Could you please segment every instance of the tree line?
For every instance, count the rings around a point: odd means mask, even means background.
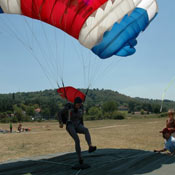
[[[64,100],[57,94],[56,90],[44,90],[46,91],[30,92],[22,92],[6,94],[0,94],[0,122],[12,122],[29,121],[36,120],[40,121],[43,120],[54,119],[57,117],[57,113],[61,110],[66,102],[66,100]],[[86,102],[84,104],[85,109],[85,113],[84,118],[87,120],[110,119],[121,119],[125,118],[126,113],[130,113],[133,114],[138,111],[142,114],[147,113],[147,114],[152,113],[156,113],[156,114],[160,113],[161,100],[153,100],[137,98],[132,98],[111,90],[90,89],[86,98]],[[174,101],[165,100],[162,112],[167,112],[168,108],[173,108],[175,105]],[[83,93],[87,89],[80,89]],[[122,112],[122,107],[126,112]]]

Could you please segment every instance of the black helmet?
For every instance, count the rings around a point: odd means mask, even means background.
[[[78,103],[82,103],[83,102],[81,98],[80,97],[76,97],[74,100],[74,104]]]

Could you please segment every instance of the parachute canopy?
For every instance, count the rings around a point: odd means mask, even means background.
[[[57,91],[62,98],[66,99],[70,102],[74,103],[74,101],[76,97],[80,97],[84,103],[86,95],[82,93],[82,92],[78,90],[73,87],[69,86],[66,87],[64,87],[57,89]]]
[[[134,54],[136,50],[134,48],[137,43],[136,39],[142,30],[143,32],[152,20],[153,20],[157,13],[158,9],[157,5],[156,0],[0,0],[0,5],[4,13],[19,14],[43,21],[52,25],[64,31],[73,37],[79,40],[81,44],[90,49],[97,55],[101,58],[106,58],[110,57],[114,55],[122,56],[126,56]]]

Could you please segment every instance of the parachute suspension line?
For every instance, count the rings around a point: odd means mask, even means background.
[[[68,101],[67,94],[67,92],[66,92],[63,80],[62,78],[62,85],[63,87],[66,100]]]
[[[57,83],[57,87],[60,88],[58,81]]]
[[[93,67],[94,66],[96,65],[94,63],[93,66],[91,65],[92,61],[91,62],[92,56],[92,55],[88,50],[88,58],[87,60],[87,56],[85,56],[82,58],[85,66],[87,64],[88,65],[86,69],[88,70],[86,71],[85,72],[85,78],[86,84],[85,82],[86,85],[84,86],[90,88],[92,85],[91,78]],[[92,21],[90,25],[92,26]]]
[[[58,46],[56,32],[56,27],[54,27],[55,38],[56,48],[56,62],[55,60],[56,64],[57,79],[58,82],[58,78],[59,76],[60,80],[63,80],[63,76],[64,64],[64,59],[65,55],[64,54],[64,50],[63,53],[62,51],[63,55],[60,59],[62,60],[60,60],[61,64],[58,64],[58,48],[57,50]],[[50,15],[50,19],[54,25],[55,25],[57,21],[52,18],[52,15],[55,4],[56,6],[57,0],[55,0],[52,10],[50,7],[51,14]],[[64,36],[63,41],[63,51],[65,47],[65,33],[62,35]],[[59,75],[59,70],[61,71],[60,76]]]
[[[56,28],[54,28],[54,34],[56,49],[55,53],[56,57],[56,73],[57,83],[58,83],[59,72],[59,68],[58,64],[59,66],[58,59],[58,49],[57,36]]]
[[[112,64],[113,65],[114,65],[113,62],[108,65],[107,64],[104,68],[102,63],[98,64],[100,61],[104,61],[105,63],[105,60],[100,60],[99,62],[99,58],[96,57],[98,56],[90,54],[90,52],[89,52],[89,56],[90,60],[89,58],[88,74],[88,79],[89,85],[88,83],[89,89],[91,85],[92,87],[92,83],[93,84],[97,81],[98,77],[103,77],[101,76],[100,76],[102,71],[103,75],[107,75],[106,74],[105,72],[109,71],[109,70]],[[91,58],[93,61],[93,66],[91,66],[92,62],[90,62]],[[91,21],[91,28],[94,28],[92,27],[93,23]],[[89,33],[86,37],[90,36],[90,31]]]
[[[29,45],[23,40],[19,37],[17,33],[18,33],[15,29],[14,25],[15,26],[14,24],[12,28],[8,23],[7,24],[3,18],[2,19],[4,20],[0,20],[6,25],[3,26],[7,26],[8,30],[9,30],[9,34],[13,37],[15,37],[20,44],[25,48],[38,63],[40,66],[46,77],[49,81],[52,86],[53,86],[53,85],[49,77],[47,72],[46,72],[44,67],[41,63],[39,59],[34,53],[32,47]],[[11,21],[9,18],[8,21]],[[12,24],[14,23],[12,22],[11,22]]]
[[[116,68],[119,63],[119,62],[123,60],[123,58],[118,58],[120,59],[115,60],[117,59],[113,59],[109,64],[107,64],[103,69],[102,66],[99,68],[97,70],[96,76],[94,76],[92,82],[96,82],[98,80],[96,79],[101,79],[105,77],[106,75],[107,77],[107,73],[110,71],[112,71],[112,66],[115,66],[115,70]],[[101,68],[104,76],[100,76],[101,69],[100,71]],[[103,61],[105,61],[104,59]]]
[[[37,61],[41,68],[44,74],[52,86],[54,87],[50,79],[49,78],[49,77],[43,66],[37,57],[32,51],[32,48],[25,43],[16,33],[14,26],[14,24],[12,28],[8,23],[4,22],[4,20],[3,18],[2,18],[3,20],[1,20],[5,25],[6,26],[8,27],[9,33],[9,34],[13,36],[12,37],[16,36],[15,37],[20,44],[28,51],[35,60],[36,61]]]
[[[164,99],[167,91],[168,91],[168,90],[172,85],[175,81],[175,76],[168,84],[166,88],[165,87],[164,91],[162,95],[162,98],[161,103],[160,112],[162,112]]]
[[[98,64],[99,60],[100,59],[96,57],[98,56],[91,54],[89,51],[89,56],[90,60],[89,58],[88,74],[87,77],[88,75],[87,79],[88,77],[88,87],[91,88],[89,87],[93,85],[91,84],[94,84],[95,81],[98,77],[98,73],[100,72],[102,65],[103,64]],[[93,24],[91,21],[91,29]],[[90,65],[94,64],[93,65],[93,66]],[[90,36],[90,31],[89,34]]]
[[[63,83],[64,75],[64,67],[65,63],[64,65],[65,57],[65,53],[63,50],[62,54],[62,64],[61,62],[62,68],[60,65],[60,70],[62,71],[61,76],[62,82],[64,88],[64,81]],[[60,19],[62,20],[60,21],[61,23],[64,17],[66,13],[67,15],[67,10],[71,4],[71,0],[69,0],[67,4],[68,4],[68,5],[65,10],[63,14]],[[63,49],[66,47],[66,35],[64,31],[63,36]],[[64,21],[64,27],[62,27],[66,29],[67,27],[67,23],[68,19],[67,17]],[[57,0],[55,0],[55,5],[57,2]],[[67,100],[67,97],[66,98]]]
[[[54,66],[58,64],[54,64],[58,62],[54,61],[55,59],[56,61],[56,56],[55,58],[54,53],[53,51],[47,35],[42,21],[41,18],[41,11],[43,6],[45,2],[45,0],[44,0],[41,5],[39,10],[39,14],[38,15],[40,20],[39,21],[41,25],[43,33],[44,33],[46,42],[47,43],[48,57],[49,61],[48,62],[50,63],[51,69],[56,70],[58,69],[54,68],[56,67]],[[55,72],[57,71],[53,71],[53,77],[54,77],[56,82],[58,81],[57,78],[57,77],[54,72]],[[51,10],[50,6],[49,4],[49,10]],[[49,57],[52,57],[52,59],[49,59]],[[48,3],[50,4],[50,2]]]
[[[83,75],[84,79],[83,77],[84,83],[85,85],[86,77],[85,65],[84,58],[84,54],[83,56],[82,52],[79,51],[79,48],[78,50],[72,41],[72,43],[75,49],[82,61],[83,67]],[[64,17],[66,13],[67,15],[67,10],[69,7],[70,5],[71,7],[71,0],[68,0],[67,4],[67,8],[66,8],[64,13],[63,14],[61,18],[62,20]],[[68,18],[67,18],[63,21],[65,21],[64,24],[65,27],[63,28],[67,28],[67,22]],[[86,85],[85,86],[86,88]]]
[[[61,62],[62,67],[60,67],[61,71],[61,78],[63,83],[64,75],[64,63],[65,59],[64,61],[65,56],[65,52],[63,50],[62,55],[62,59],[63,57],[62,62],[62,64]],[[66,38],[65,40],[66,36],[65,38],[65,32],[63,35],[63,49],[65,48],[66,42]]]
[[[43,49],[41,45],[41,44],[33,31],[33,28],[32,30],[29,24],[25,18],[26,17],[23,17],[25,22],[26,23],[28,27],[30,32],[31,32],[32,36],[33,36],[32,39],[34,39],[39,46],[40,51],[43,56],[43,57],[45,61],[45,65],[46,63],[47,67],[45,66],[44,68],[44,62],[43,65],[43,70],[47,72],[48,76],[49,77],[54,77],[55,75],[54,71],[54,67],[51,60],[52,60],[51,58],[49,61],[48,57],[49,59],[49,55],[51,55],[48,49]],[[45,34],[45,39],[47,39],[47,43],[49,43],[47,36],[44,29],[43,24],[39,19],[38,21],[42,24],[39,26],[42,26],[43,33]],[[54,81],[54,83],[58,82],[56,81],[58,80]],[[38,15],[40,16],[40,14],[35,14]],[[48,54],[46,52],[47,50]],[[49,67],[51,68],[46,68]],[[49,48],[48,46],[47,48]],[[53,82],[53,78],[52,79]],[[50,47],[50,44],[49,45]]]
[[[83,66],[83,71],[84,81],[85,89],[87,87],[86,91],[85,93],[85,97],[84,102],[85,100],[87,95],[90,88],[90,84],[87,86],[86,85],[85,80],[86,82],[86,73],[85,68],[86,70],[85,63],[85,59],[83,54],[81,54],[83,53],[79,51],[74,43],[72,41],[72,44],[74,47],[76,51],[81,59]]]
[[[88,87],[85,93],[85,97],[84,102],[85,102],[87,95],[89,91],[89,87]]]
[[[78,56],[79,54],[80,62],[81,60],[83,67],[82,65],[83,69],[83,75],[84,79],[83,77],[84,83],[84,87],[86,87],[86,82],[85,84],[86,77],[86,73],[85,68],[86,70],[84,59],[85,61],[84,56],[82,53],[83,52],[78,51],[80,50],[78,49],[77,48],[73,41],[71,41],[73,46],[74,47],[77,54]],[[79,61],[79,60],[78,59],[78,61]]]
[[[33,38],[36,42],[39,47],[40,53],[42,54],[45,61],[47,65],[48,66],[52,66],[51,65],[50,65],[48,59],[47,61],[47,57],[48,57],[46,52],[45,49],[42,49],[41,44],[34,33],[30,26],[24,16],[23,18],[27,25],[33,37]],[[49,69],[44,68],[44,71],[46,71],[47,69],[48,75],[50,74],[54,75],[54,73],[52,69],[52,67],[50,68],[50,72],[49,73]]]
[[[83,68],[83,75],[84,87],[86,87],[86,70],[85,61],[84,54],[81,59],[82,60]]]
[[[43,6],[45,2],[44,0],[42,4],[40,7],[39,14],[39,19],[41,20],[39,20],[42,27],[43,33],[44,33],[47,45],[47,48],[49,55],[50,56],[54,59],[49,59],[49,62],[51,66],[55,72],[57,71],[57,67],[56,65],[57,61],[56,61],[57,59],[54,54],[54,52],[51,46],[50,42],[48,38],[48,34],[47,36],[45,29],[43,25],[43,22],[40,21],[42,21],[41,18],[41,11]],[[55,78],[56,83],[57,81],[57,77],[54,72],[53,75]],[[50,4],[49,6],[49,10],[53,11],[54,10],[50,8]],[[55,24],[55,21],[52,20],[53,24]],[[49,4],[51,3],[49,2],[48,2]],[[56,37],[55,40],[56,42]],[[55,2],[56,4],[56,1]],[[54,28],[55,30],[55,27]]]
[[[65,59],[64,61],[65,57],[65,54],[64,49],[66,44],[65,43],[65,33],[63,33],[63,48],[61,59],[60,57],[61,61],[60,59],[61,64],[58,64],[58,58],[57,61],[57,82],[58,80],[58,76],[62,82],[63,87],[64,85],[64,80],[63,82],[64,76],[64,63]],[[53,10],[55,5],[57,2],[57,0],[55,0],[53,7],[51,11],[50,19],[52,16]],[[55,38],[56,44],[56,55],[58,55],[57,45],[57,41]],[[55,23],[57,22],[52,19],[53,24],[57,24]],[[55,29],[55,35],[56,33],[56,27]],[[60,77],[59,74],[59,69],[60,71]],[[67,100],[67,97],[66,98]]]
[[[94,55],[90,52],[89,51],[88,56],[89,54],[88,59],[86,57],[86,61],[88,65],[87,68],[89,70],[85,71],[87,72],[86,78],[87,76],[87,82],[88,84],[87,85],[89,89],[94,83],[94,80],[100,70],[102,66],[102,64],[98,64],[96,63],[100,62],[96,55]],[[93,24],[91,21],[91,24],[88,25],[91,25],[91,29]],[[88,35],[89,37],[90,33],[90,31]]]
[[[92,81],[92,77],[95,76],[95,72],[100,68],[97,69],[95,69],[93,68],[97,66],[97,65],[94,61],[94,65],[92,60],[94,60],[93,57],[92,53],[89,52],[89,59],[90,57],[89,61],[88,72],[87,77],[88,75],[87,79],[88,77],[88,87],[92,86],[93,82]]]

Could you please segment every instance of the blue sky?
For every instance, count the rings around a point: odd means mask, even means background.
[[[150,25],[145,32],[141,33],[138,39],[138,44],[136,47],[136,53],[132,56],[123,58],[115,56],[105,60],[101,60],[95,56],[89,51],[81,46],[77,41],[58,29],[53,28],[46,24],[42,24],[38,22],[14,15],[0,15],[0,93],[23,92],[36,91],[40,90],[57,88],[55,77],[59,77],[63,78],[65,86],[73,86],[77,88],[86,88],[91,83],[91,88],[110,89],[132,97],[139,97],[155,99],[160,99],[164,98],[172,100],[175,100],[175,58],[174,54],[175,46],[175,22],[172,20],[175,19],[175,10],[174,12],[175,1],[171,0],[167,1],[163,0],[158,0],[159,8],[159,12],[157,17]],[[59,79],[59,83],[61,87],[61,79]]]

